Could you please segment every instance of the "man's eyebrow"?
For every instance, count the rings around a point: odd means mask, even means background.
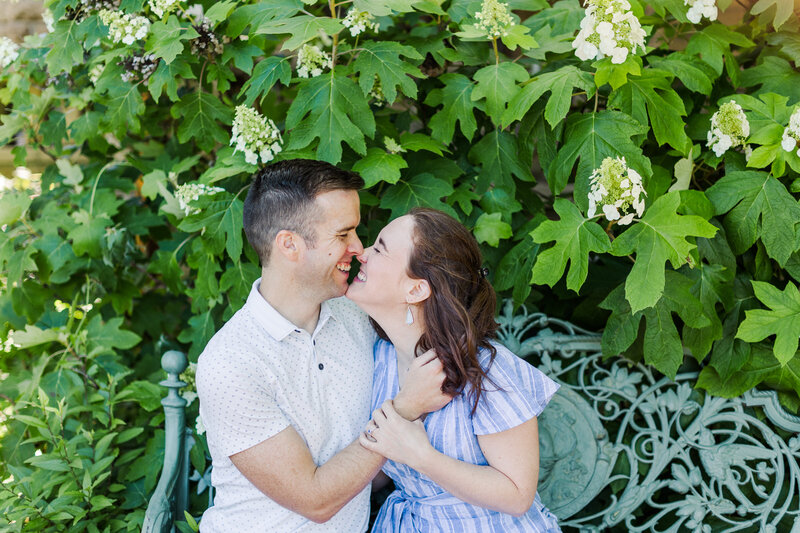
[[[352,226],[348,226],[348,227],[336,230],[336,233],[346,233],[350,231],[355,230],[357,226],[353,225]]]

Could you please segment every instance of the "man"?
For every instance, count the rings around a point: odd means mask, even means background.
[[[257,172],[244,204],[244,228],[248,240],[259,255],[263,276],[256,281],[245,305],[213,337],[198,360],[197,378],[200,407],[213,463],[212,482],[216,489],[215,504],[202,515],[201,532],[296,531],[362,532],[367,528],[369,509],[369,483],[385,460],[361,447],[356,439],[369,418],[373,366],[372,349],[375,336],[366,316],[344,297],[352,258],[364,251],[355,230],[360,221],[358,190],[365,184],[358,175],[323,162],[292,160],[272,164]],[[420,356],[411,370],[415,375],[395,399],[395,407],[410,420],[442,406],[449,400],[440,390],[444,375],[437,358]]]

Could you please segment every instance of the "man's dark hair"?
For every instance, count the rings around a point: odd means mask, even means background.
[[[268,165],[256,173],[244,203],[243,224],[247,239],[259,256],[262,266],[268,264],[273,241],[280,230],[289,230],[297,233],[305,239],[310,247],[316,246],[314,225],[318,218],[314,206],[315,197],[322,193],[335,190],[360,190],[364,185],[364,181],[357,173],[340,169],[326,162],[301,159],[292,159],[278,162]]]

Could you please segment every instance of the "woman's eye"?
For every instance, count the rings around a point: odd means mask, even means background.
[[[373,248],[376,254],[380,254],[380,250],[376,248]]]

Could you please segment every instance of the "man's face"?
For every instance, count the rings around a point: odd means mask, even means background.
[[[313,248],[306,246],[302,265],[298,276],[303,286],[307,288],[310,294],[322,301],[343,295],[348,287],[347,281],[352,258],[363,253],[363,246],[355,231],[360,221],[359,196],[355,190],[335,190],[319,194],[315,200],[316,223],[314,227],[316,241]]]

